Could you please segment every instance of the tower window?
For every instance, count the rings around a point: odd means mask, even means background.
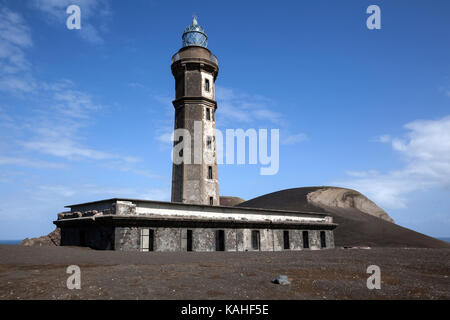
[[[210,92],[210,83],[209,79],[205,79],[205,86],[204,88],[206,92]]]
[[[259,250],[260,248],[260,234],[259,230],[253,230],[252,233],[252,248],[255,250]]]
[[[209,197],[209,201],[210,205],[213,205],[214,203],[213,197]]]
[[[209,135],[207,138],[207,149],[210,150],[212,149],[212,139]]]
[[[206,108],[206,120],[211,120],[211,117],[210,108]]]
[[[213,179],[213,175],[212,166],[209,166],[208,169],[208,179]]]

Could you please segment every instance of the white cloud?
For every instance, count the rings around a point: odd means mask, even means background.
[[[58,185],[54,185],[50,186],[39,186],[39,190],[37,190],[36,194],[45,194],[47,197],[49,194],[63,197],[71,197],[76,194],[76,191],[66,186]]]
[[[298,133],[298,134],[287,135],[287,136],[282,135],[280,138],[281,144],[290,145],[294,144],[308,140],[308,138],[306,134],[302,133]]]
[[[13,12],[5,7],[0,7],[0,91],[5,91],[11,93],[27,93],[32,92],[36,89],[36,84],[32,76],[29,74],[30,64],[26,57],[25,51],[32,46],[32,42],[30,29],[20,14]]]
[[[34,107],[35,114],[31,117],[24,120],[25,128],[29,133],[30,138],[21,142],[26,149],[57,157],[73,160],[91,159],[94,160],[120,160],[125,163],[139,162],[138,158],[103,151],[83,146],[80,140],[84,135],[80,132],[90,124],[93,113],[103,108],[103,107],[93,101],[94,99],[87,93],[73,89],[74,85],[71,81],[64,80],[57,83],[42,85],[46,89],[42,92],[43,98],[50,103],[43,108]]]
[[[440,92],[443,92],[444,95],[448,97],[450,97],[450,86],[440,86],[439,89]]]
[[[94,197],[99,197],[103,199],[108,198],[115,197],[143,199],[165,201],[170,201],[170,190],[166,188],[152,188],[145,190],[139,190],[135,188],[125,187],[115,188],[117,187],[109,187],[92,184],[86,184],[74,187],[63,185],[42,185],[33,191],[32,197],[37,200],[44,201],[48,201],[48,199],[62,199],[65,201],[76,198],[80,198],[84,199]]]
[[[269,98],[256,94],[249,94],[237,91],[233,89],[220,86],[215,87],[218,110],[216,116],[216,129],[223,130],[225,126],[229,128],[243,123],[257,127],[269,124],[284,127],[283,132],[280,142],[285,145],[291,145],[308,140],[308,136],[304,133],[289,133],[288,126],[288,122],[281,113],[274,111],[275,102]],[[173,108],[170,97],[162,95],[154,95],[153,98],[159,103],[166,106],[166,110],[170,110],[170,118],[168,118],[164,127],[159,127],[156,131],[155,139],[168,146],[172,146],[173,140]],[[129,86],[136,87],[140,87],[132,82]]]
[[[403,127],[408,130],[405,136],[400,138],[396,137],[392,138],[385,134],[379,141],[385,143],[390,143],[393,149],[399,153],[405,162],[405,166],[401,169],[385,173],[380,173],[376,171],[358,172],[350,172],[351,179],[335,182],[339,185],[355,189],[367,195],[377,203],[386,208],[406,208],[408,204],[408,194],[414,191],[436,188],[448,189],[450,185],[450,116],[435,120],[418,120],[407,124]]]
[[[173,137],[174,133],[172,128],[172,132],[168,132],[158,135],[157,135],[156,139],[161,142],[169,145],[173,144]]]
[[[271,99],[258,95],[252,95],[236,91],[236,90],[219,86],[215,86],[216,99],[218,103],[218,108],[220,108],[218,116],[225,121],[250,123],[255,122],[267,121],[279,125],[284,123],[285,121],[281,113],[272,110],[275,103]]]
[[[95,100],[89,93],[77,90],[75,85],[71,80],[67,79],[52,83],[39,82],[34,79],[29,69],[30,65],[26,58],[25,50],[33,45],[30,30],[23,18],[18,14],[4,7],[0,11],[0,65],[9,66],[7,73],[0,67],[0,89],[11,94],[33,92],[32,107],[22,113],[15,110],[15,118],[8,114],[5,108],[0,108],[0,125],[10,128],[8,134],[15,137],[5,142],[13,147],[22,146],[27,150],[70,160],[81,160],[85,159],[98,160],[113,160],[123,165],[139,162],[139,158],[108,152],[84,146],[81,141],[84,137],[82,130],[89,126],[93,120],[93,113],[105,107],[93,101]],[[33,167],[50,167],[48,163],[40,162],[22,157],[7,157],[3,156],[0,165],[19,165]],[[56,15],[60,7],[64,5],[64,1],[35,1],[34,4],[40,9],[52,15]],[[79,1],[87,10],[87,16],[94,12],[102,1]],[[13,55],[19,52],[20,60],[14,60]],[[137,175],[145,170],[136,170]],[[28,95],[23,95],[24,100],[28,99]],[[143,173],[148,177],[148,173]]]
[[[66,168],[66,165],[59,163],[55,163],[37,160],[36,159],[32,159],[16,157],[8,157],[0,156],[0,166],[3,165],[12,165],[30,167],[41,169],[45,168],[56,169]]]

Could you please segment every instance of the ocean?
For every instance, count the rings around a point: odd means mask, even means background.
[[[0,244],[15,245],[21,242],[23,240],[0,240]]]
[[[450,237],[439,237],[441,238],[437,238],[439,239],[450,243]]]

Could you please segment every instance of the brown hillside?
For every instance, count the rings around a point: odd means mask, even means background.
[[[243,202],[245,202],[245,200],[239,197],[225,196],[220,196],[220,205],[223,206],[235,206]]]
[[[249,200],[238,205],[244,207],[251,207],[292,210],[301,211],[326,212],[333,217],[334,222],[339,225],[335,230],[335,246],[361,246],[384,247],[404,247],[439,248],[450,248],[449,244],[445,242],[397,225],[385,220],[389,216],[380,218],[364,212],[357,208],[353,207],[328,206],[308,201],[308,195],[322,189],[337,189],[333,187],[307,187],[301,188],[288,189],[268,194]],[[328,204],[337,203],[329,200]]]

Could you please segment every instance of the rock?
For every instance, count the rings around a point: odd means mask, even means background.
[[[360,211],[393,223],[394,221],[384,210],[380,208],[372,201],[357,191],[350,189],[335,187],[324,187],[307,194],[307,201],[318,206],[322,207],[324,206],[342,208],[354,208],[360,210]]]
[[[289,285],[290,283],[288,276],[284,275],[279,275],[271,281],[275,284],[285,285]]]
[[[19,245],[26,246],[59,246],[61,237],[60,229],[56,227],[56,229],[47,235],[39,237],[40,238],[33,238],[31,239],[27,238],[20,242]]]
[[[239,197],[227,196],[220,196],[220,205],[223,206],[235,206],[245,201],[245,200]]]

